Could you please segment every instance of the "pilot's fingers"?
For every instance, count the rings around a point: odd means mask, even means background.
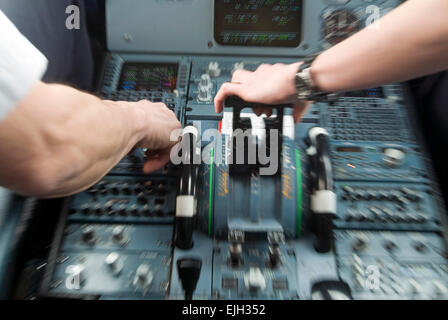
[[[241,97],[242,92],[242,88],[241,84],[226,82],[221,87],[214,99],[214,104],[216,113],[221,113],[223,109],[223,104],[226,98],[233,95],[236,95]]]
[[[294,121],[296,124],[300,122],[311,104],[311,102],[307,101],[303,101],[294,105],[293,115]]]
[[[235,83],[241,83],[245,81],[250,77],[253,72],[247,70],[241,69],[239,69],[234,72],[232,76],[232,82]]]

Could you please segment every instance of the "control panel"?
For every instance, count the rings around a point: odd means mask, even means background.
[[[234,97],[228,98],[221,114],[214,112],[213,98],[223,83],[230,81],[236,69],[254,70],[262,64],[291,63],[336,44],[367,25],[372,17],[383,15],[400,4],[399,0],[365,1],[314,0],[268,1],[205,0],[201,1],[133,1],[132,6],[116,0],[107,1],[107,16],[116,24],[108,26],[109,50],[98,95],[105,99],[135,101],[145,99],[166,104],[183,124],[182,155],[187,161],[169,164],[149,176],[142,172],[147,150],[136,149],[119,162],[105,178],[87,190],[65,199],[39,291],[40,297],[101,299],[448,299],[448,271],[445,211],[419,129],[414,125],[412,108],[403,85],[395,84],[346,93],[334,102],[312,104],[299,125],[293,123],[291,106],[274,106],[273,116],[256,117],[251,104]],[[268,145],[269,153],[252,158],[243,150],[241,163],[234,161],[238,156],[236,129],[249,130],[242,146],[259,150]],[[155,22],[164,36],[149,31]],[[133,16],[133,24],[118,17]]]
[[[445,251],[444,242],[440,235],[430,233],[371,231],[351,230],[349,231],[339,231],[335,234],[338,266],[341,278],[352,288],[352,293],[355,299],[446,299],[447,287],[446,275],[448,271],[446,261],[443,257]]]

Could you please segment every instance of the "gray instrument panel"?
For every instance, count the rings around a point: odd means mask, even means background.
[[[300,45],[296,48],[263,48],[219,45],[214,38],[214,0],[134,0],[131,7],[127,2],[119,0],[108,0],[106,4],[108,49],[112,52],[155,53],[214,55],[282,56],[286,57],[302,56],[321,51],[329,47],[328,41],[324,38],[334,32],[344,32],[339,30],[326,31],[325,21],[332,25],[341,23],[336,13],[342,9],[349,14],[343,28],[362,28],[371,20],[372,14],[384,15],[392,8],[396,7],[401,1],[397,0],[304,0],[303,7],[302,40]],[[374,5],[378,7],[378,12],[373,8],[368,7]],[[355,22],[349,19],[352,15],[356,18]]]

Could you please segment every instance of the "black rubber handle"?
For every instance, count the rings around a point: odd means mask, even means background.
[[[316,190],[326,190],[333,191],[333,175],[330,154],[329,140],[327,135],[321,134],[316,137],[316,142],[315,146],[316,150]]]
[[[316,135],[316,136],[312,142],[316,152],[312,157],[313,169],[313,192],[325,190],[332,191],[334,190],[333,181],[333,174],[330,156],[329,138],[327,134],[321,133]],[[316,238],[315,248],[317,252],[322,253],[328,252],[332,249],[333,243],[333,225],[334,213],[330,212],[327,213],[323,212],[314,212],[313,217],[313,227]]]
[[[196,145],[196,138],[194,134],[190,133],[185,133],[183,137],[188,139],[183,139],[183,142],[188,141],[189,145],[181,151],[185,152],[182,156],[183,160],[179,182],[178,196],[192,196],[196,198],[197,194],[197,185],[199,166],[194,164],[193,161]],[[190,216],[186,217],[176,216],[175,221],[175,245],[181,249],[189,249],[193,247],[194,212],[190,212]]]
[[[177,261],[177,265],[178,275],[181,281],[183,289],[185,292],[185,300],[192,300],[194,291],[196,290],[197,283],[199,279],[202,265],[202,260],[195,258],[182,258]]]
[[[287,108],[292,108],[294,107],[290,104],[267,104],[257,103],[247,102],[239,97],[237,96],[228,96],[224,102],[224,107],[227,108],[239,108],[241,109],[248,108],[263,107],[278,108],[282,109]]]

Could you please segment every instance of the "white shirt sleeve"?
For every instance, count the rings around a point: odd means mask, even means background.
[[[0,41],[0,122],[9,113],[20,100],[24,98],[36,82],[40,80],[44,74],[46,70],[48,62],[46,58],[31,42],[27,40],[0,9],[0,28],[1,32]]]

